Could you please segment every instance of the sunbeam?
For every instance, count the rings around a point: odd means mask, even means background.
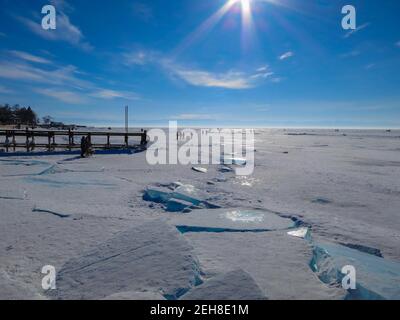
[[[189,47],[200,38],[212,29],[225,15],[239,0],[228,0],[226,4],[224,5],[216,12],[204,22],[193,32],[185,38],[182,42],[174,51],[173,56],[176,56]]]

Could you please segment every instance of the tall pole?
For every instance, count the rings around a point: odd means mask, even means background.
[[[125,108],[125,145],[127,149],[129,147],[128,136],[128,126],[129,126],[128,122],[129,110],[127,105]]]
[[[129,107],[127,106],[125,106],[125,132],[128,133],[129,124],[128,121],[129,111]]]

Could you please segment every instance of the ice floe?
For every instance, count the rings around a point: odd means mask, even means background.
[[[311,239],[311,235],[310,230],[309,228],[304,227],[302,228],[301,228],[294,230],[288,232],[288,235],[295,237],[301,238],[306,240],[310,240]]]
[[[286,231],[271,231],[273,232],[251,233],[231,232],[213,233],[191,232],[184,235],[189,239],[199,260],[206,278],[211,277],[234,270],[241,269],[249,273],[265,295],[270,299],[343,299],[346,295],[346,291],[339,287],[331,287],[320,281],[309,267],[308,263],[312,258],[312,245],[307,241],[297,238],[288,236]]]
[[[205,168],[199,167],[192,167],[192,171],[193,170],[200,173],[206,173],[209,171]]]
[[[160,221],[153,221],[136,227],[128,231],[124,232],[105,242],[100,244],[94,249],[79,257],[69,260],[57,274],[57,290],[48,293],[52,298],[61,299],[102,299],[120,292],[134,292],[149,291],[158,292],[168,299],[177,299],[193,287],[201,284],[200,269],[197,261],[192,252],[192,248],[180,234],[172,227]]]
[[[237,209],[215,209],[211,210],[204,209],[194,211],[188,214],[171,216],[171,221],[182,233],[193,232],[263,232],[286,229],[294,227],[294,223],[291,219],[282,218],[277,215],[270,212],[261,210]]]
[[[329,284],[340,284],[345,275],[341,272],[343,267],[349,265],[354,266],[356,273],[356,290],[349,289],[346,299],[361,299],[365,300],[372,299],[384,299],[395,300],[400,299],[400,264],[396,262],[384,259],[368,253],[363,252],[340,245],[331,243],[317,243],[314,249],[313,258],[310,263],[312,270],[317,273],[322,282]]]
[[[156,187],[145,189],[143,196],[143,200],[163,204],[166,211],[173,212],[181,212],[187,209],[212,208],[219,208],[219,206],[210,203],[205,199],[206,195],[202,192],[191,185],[177,184],[170,184],[167,188]]]
[[[215,276],[199,286],[194,288],[181,298],[183,300],[266,300],[265,294],[264,294],[250,274],[240,269],[239,269]]]

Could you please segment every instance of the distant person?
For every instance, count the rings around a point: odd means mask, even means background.
[[[141,137],[141,141],[140,143],[142,146],[147,144],[147,131],[143,131],[143,133]]]
[[[87,145],[86,137],[84,136],[82,136],[81,141],[81,156],[82,158],[85,157]]]
[[[86,139],[86,148],[85,157],[89,157],[93,155],[92,145],[90,136],[87,136]]]

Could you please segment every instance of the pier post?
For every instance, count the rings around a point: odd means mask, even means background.
[[[72,149],[72,138],[71,129],[69,129],[68,132],[68,142],[69,140],[68,144],[68,148],[70,152]]]
[[[50,153],[51,149],[51,133],[49,130],[48,135],[48,150]]]
[[[28,153],[29,151],[29,131],[27,127],[26,129],[26,149]]]
[[[13,141],[12,139],[13,143],[13,150],[15,153],[16,149],[16,144],[15,131],[11,131],[13,132],[13,137],[12,135]]]
[[[8,154],[9,144],[9,135],[8,131],[6,131],[5,138],[5,143],[6,151]]]

